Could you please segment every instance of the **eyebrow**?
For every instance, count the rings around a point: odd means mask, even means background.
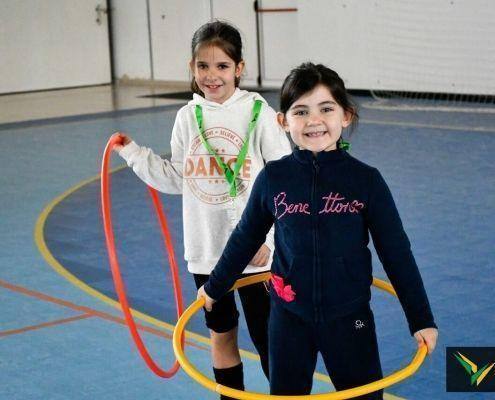
[[[324,101],[318,104],[318,106],[326,105],[327,104],[332,105],[336,105],[337,103],[333,101],[327,100],[329,101]],[[290,108],[293,108],[291,109],[300,108],[309,108],[309,106],[304,104],[297,104]]]
[[[215,64],[217,65],[226,64],[230,64],[233,62],[229,61],[220,61]],[[208,64],[208,62],[206,61],[200,60],[196,60],[196,64]]]

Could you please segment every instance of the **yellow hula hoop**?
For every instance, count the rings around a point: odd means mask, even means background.
[[[173,334],[173,348],[177,359],[185,372],[193,379],[206,388],[222,395],[244,400],[299,400],[304,399],[335,400],[348,399],[376,391],[392,385],[405,379],[414,374],[422,364],[427,354],[427,349],[424,344],[419,348],[410,364],[404,368],[393,373],[377,381],[357,387],[340,391],[320,394],[304,395],[272,395],[238,390],[218,384],[201,373],[192,365],[186,357],[181,344],[181,338],[187,324],[190,319],[204,304],[204,299],[200,299],[195,301],[187,308],[179,319],[175,327]],[[251,276],[246,278],[240,279],[235,283],[231,290],[270,279],[270,272]],[[395,291],[390,283],[373,277],[373,285],[395,296]]]

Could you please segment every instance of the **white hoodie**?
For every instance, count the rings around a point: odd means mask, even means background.
[[[171,161],[164,160],[150,149],[138,146],[134,141],[127,145],[119,153],[142,181],[161,192],[173,194],[183,193],[183,218],[185,257],[190,272],[197,274],[210,274],[221,255],[229,237],[239,220],[247,202],[254,180],[267,161],[276,160],[291,152],[290,144],[285,133],[277,123],[275,112],[258,93],[236,89],[233,95],[222,104],[209,101],[196,94],[190,102],[178,111],[171,137]],[[227,165],[230,160],[235,161],[244,142],[254,103],[258,99],[264,102],[255,128],[250,137],[247,156],[238,176],[238,195],[232,200],[229,195],[229,186],[213,155],[209,154],[200,139],[195,113],[195,105],[200,104],[202,108],[205,133],[207,140]],[[243,273],[262,272],[270,269],[271,259],[266,267],[248,266]],[[265,244],[273,251],[273,229],[267,237]]]

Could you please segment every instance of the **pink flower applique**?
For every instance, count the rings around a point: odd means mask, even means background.
[[[272,274],[271,278],[271,282],[277,295],[285,301],[290,302],[294,301],[296,293],[293,291],[291,285],[285,285],[284,282],[283,278],[274,274]]]

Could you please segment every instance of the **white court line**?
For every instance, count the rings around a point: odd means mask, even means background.
[[[425,124],[409,122],[405,122],[385,121],[365,119],[360,119],[359,122],[361,124],[367,124],[388,125],[403,126],[423,128],[439,129],[448,130],[460,131],[477,132],[484,132],[495,133],[495,128],[490,128],[478,126],[479,127],[461,126],[438,125],[432,124]]]
[[[466,113],[494,114],[495,114],[495,107],[467,107],[445,106],[424,106],[402,105],[394,105],[378,104],[370,102],[365,102],[360,105],[365,108],[370,109],[392,111],[424,111]]]

